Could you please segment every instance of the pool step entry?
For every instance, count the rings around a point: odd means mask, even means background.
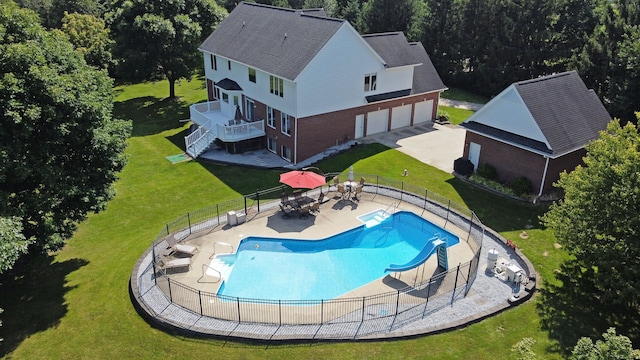
[[[215,258],[214,258],[210,264],[209,267],[213,268],[214,269],[220,273],[222,280],[224,280],[228,279],[230,273],[233,267],[233,265],[229,265],[229,264],[219,259]],[[207,275],[218,275],[216,274],[211,274],[207,273]]]

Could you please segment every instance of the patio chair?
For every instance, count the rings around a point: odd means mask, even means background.
[[[310,212],[310,206],[304,206],[299,209],[299,217],[302,219],[307,218]]]
[[[354,198],[354,200],[359,201],[360,199],[359,195],[362,193],[363,187],[362,185],[358,185],[356,188]]]
[[[185,255],[192,256],[198,252],[198,248],[196,246],[185,244],[179,243],[174,234],[172,234],[166,238],[169,247],[168,249],[170,253],[177,253]]]
[[[292,211],[293,210],[289,207],[282,204],[279,204],[280,209],[283,213],[283,218],[288,219],[286,218],[290,218],[290,214]]]
[[[326,201],[328,201],[328,199],[325,200],[325,196],[324,193],[321,192],[317,200],[318,205],[319,205],[325,202]]]
[[[281,201],[282,205],[286,206],[289,205],[290,201],[289,200],[289,195],[287,193],[283,192],[281,195]]]
[[[343,184],[338,184],[338,193],[340,194],[340,198],[343,199],[348,198],[349,194],[349,191],[346,190]]]
[[[161,255],[159,261],[158,259],[158,264],[161,269],[167,272],[171,271],[172,272],[178,272],[189,271],[191,268],[191,258],[172,258],[166,255]]]
[[[361,177],[359,183],[360,186],[364,186],[365,184],[365,178],[363,177]]]
[[[310,208],[310,212],[316,213],[320,211],[320,203],[318,202],[316,202],[312,204]]]
[[[338,176],[334,176],[333,179],[333,185],[336,189],[337,192],[338,185],[340,184],[339,176],[338,178]]]

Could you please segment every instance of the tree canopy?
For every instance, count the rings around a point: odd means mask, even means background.
[[[111,80],[106,73],[89,66],[60,31],[46,31],[40,24],[37,15],[32,11],[18,8],[10,3],[0,7],[0,217],[19,219],[25,241],[32,242],[31,250],[49,251],[59,249],[75,230],[78,222],[86,218],[87,213],[100,211],[115,194],[111,186],[125,163],[124,151],[126,138],[130,132],[130,123],[112,118],[113,97]],[[22,237],[15,237],[15,246],[2,247],[3,257],[20,252]]]
[[[99,69],[109,69],[113,64],[113,60],[111,51],[114,43],[110,36],[103,20],[92,15],[74,13],[70,14],[65,12],[63,17],[61,30],[68,36],[70,41],[78,52],[82,54],[88,64]]]
[[[629,360],[640,359],[640,351],[634,350],[631,342],[629,338],[625,336],[616,334],[615,328],[609,328],[606,332],[602,334],[604,340],[598,340],[594,343],[590,338],[585,337],[581,338],[573,349],[571,359],[574,360]]]
[[[637,287],[637,280],[640,276],[640,244],[638,240],[640,228],[640,135],[636,126],[630,123],[622,127],[618,121],[612,121],[597,140],[587,145],[587,154],[584,160],[585,166],[579,166],[570,173],[562,173],[557,185],[566,193],[564,199],[552,205],[549,210],[542,218],[543,222],[553,230],[557,240],[573,257],[564,267],[560,276],[564,284],[558,288],[550,287],[550,294],[546,299],[558,304],[563,293],[571,293],[570,299],[590,315],[586,317],[594,323],[591,330],[583,325],[581,331],[604,331],[601,327],[607,324],[617,327],[631,336],[640,334],[640,319],[628,315],[640,313],[640,294]],[[547,323],[551,322],[561,314],[554,313],[547,316]],[[594,336],[593,332],[582,335]],[[568,317],[566,310],[562,312]]]
[[[169,98],[175,98],[175,83],[178,79],[190,77],[196,69],[202,68],[202,54],[197,50],[200,44],[227,15],[227,11],[212,0],[185,0],[181,1],[153,0],[118,0],[112,5],[113,11],[107,15],[116,45],[115,51],[120,60],[117,73],[119,77],[132,81],[151,80],[166,78],[169,82]]]

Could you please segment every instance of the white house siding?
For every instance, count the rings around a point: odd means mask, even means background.
[[[228,70],[227,59],[217,55],[217,70],[211,69],[211,58],[210,53],[203,52],[205,67],[205,74],[207,78],[217,83],[223,79],[228,78],[236,82],[243,89],[242,94],[255,100],[261,103],[267,104],[277,110],[282,111],[297,118],[295,105],[296,101],[296,86],[293,82],[283,79],[284,93],[283,97],[270,93],[270,74],[261,71],[256,68],[256,83],[249,81],[248,72],[248,66],[237,62],[231,61],[231,70]],[[244,103],[241,103],[241,109],[245,114]]]
[[[392,109],[391,129],[395,129],[411,125],[411,116],[412,104],[407,105],[399,106]]]
[[[411,89],[413,84],[413,66],[407,66],[403,67],[386,69],[378,73],[377,86],[375,93],[383,93],[401,90]]]
[[[432,116],[433,112],[433,105],[434,101],[432,100],[425,101],[419,102],[415,104],[414,115],[414,125],[422,123],[433,120]]]
[[[521,97],[513,85],[512,85],[501,93],[484,106],[473,116],[473,120],[480,123],[515,134],[530,138],[548,144],[546,139]]]
[[[370,135],[387,131],[388,129],[388,117],[389,109],[383,109],[377,111],[369,112],[367,116],[366,133],[367,136]]]
[[[297,113],[298,117],[304,117],[356,107],[366,104],[365,96],[387,91],[378,87],[378,91],[364,92],[364,74],[377,73],[379,77],[384,69],[383,64],[351,26],[345,23],[320,51],[295,80],[297,85],[298,93]]]

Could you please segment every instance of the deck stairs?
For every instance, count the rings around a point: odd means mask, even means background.
[[[209,147],[218,136],[216,129],[217,128],[209,124],[211,129],[208,131],[206,126],[197,126],[199,127],[185,138],[186,152],[193,158],[197,157],[209,148]]]

